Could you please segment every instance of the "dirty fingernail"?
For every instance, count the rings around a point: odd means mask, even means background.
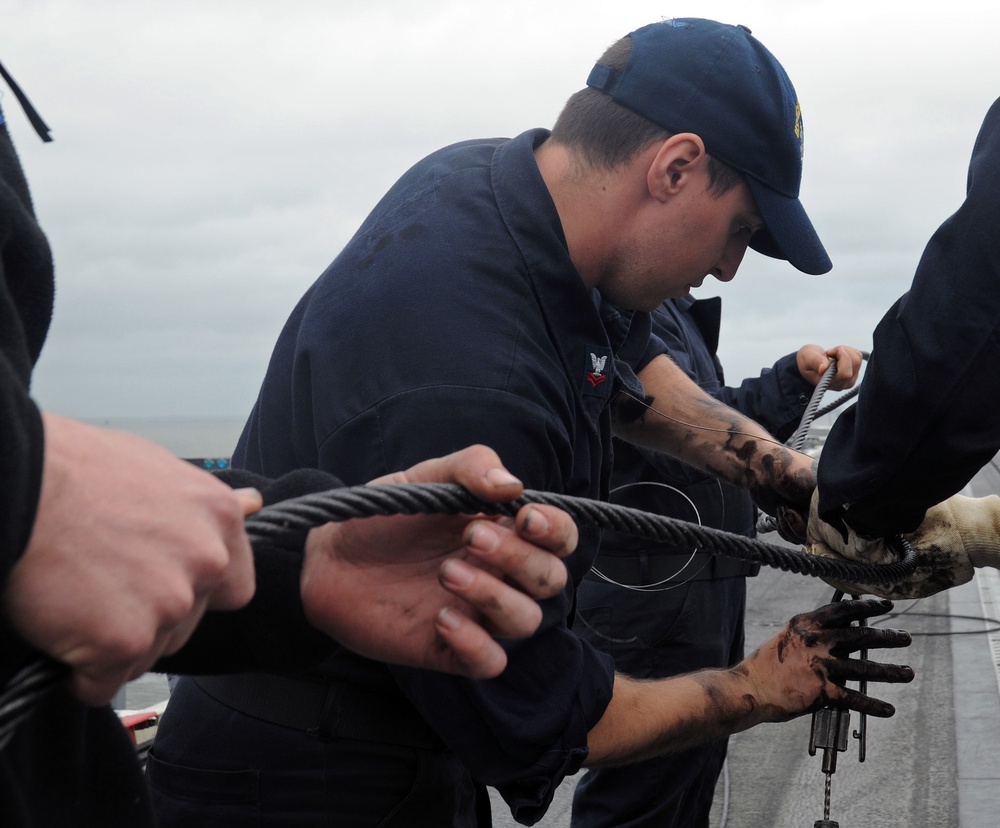
[[[537,509],[530,509],[524,517],[523,529],[525,533],[535,537],[543,536],[550,530],[550,523],[548,518],[545,513]]]
[[[466,587],[471,584],[474,578],[474,574],[471,567],[457,559],[452,558],[445,563],[442,569],[441,576],[444,582],[449,585],[458,588]]]

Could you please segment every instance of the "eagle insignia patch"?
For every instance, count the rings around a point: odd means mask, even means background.
[[[582,394],[589,395],[607,397],[614,373],[611,355],[611,349],[605,346],[590,346],[586,348],[584,379],[582,386]]]

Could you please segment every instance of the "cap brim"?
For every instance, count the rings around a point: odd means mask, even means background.
[[[782,195],[764,185],[752,177],[747,175],[746,179],[766,228],[753,234],[749,247],[771,257],[785,259],[797,269],[805,273],[815,275],[826,273],[832,269],[832,263],[799,200]]]

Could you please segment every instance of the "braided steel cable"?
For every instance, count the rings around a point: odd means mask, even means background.
[[[861,384],[857,383],[851,388],[823,407],[814,409],[813,399],[818,406],[819,400],[828,388],[829,382],[835,372],[836,360],[834,360],[824,377],[829,376],[823,387],[823,392],[814,394],[798,428],[808,428],[812,421],[834,410],[860,394]],[[870,359],[871,354],[866,351],[861,351],[863,362]]]
[[[816,410],[813,418],[816,419],[836,409],[860,393],[860,385],[856,385],[826,405]]]
[[[814,420],[821,416],[834,410],[858,394],[860,390],[860,385],[856,385],[821,409],[819,405],[831,382],[836,373],[837,365],[837,360],[833,359],[814,389],[812,395],[795,433],[786,441],[786,445],[796,450],[801,450],[810,429]],[[870,353],[861,350],[863,360],[870,359]]]
[[[832,402],[820,408],[819,405],[837,372],[837,360],[833,359],[815,387],[797,428],[792,436],[784,444],[798,451],[802,449],[814,420],[838,408],[850,399],[857,396],[862,386],[857,385],[839,396]],[[872,355],[865,351],[861,351],[862,361],[867,359]]]
[[[716,529],[616,504],[526,489],[518,500],[501,503],[489,503],[479,500],[459,485],[446,483],[411,483],[347,487],[287,500],[264,509],[248,518],[246,524],[251,542],[282,541],[318,525],[360,517],[426,514],[478,514],[515,516],[522,506],[531,503],[552,505],[566,512],[579,524],[630,534],[645,540],[677,546],[698,546],[701,550],[762,564],[789,572],[855,583],[884,584],[895,583],[913,573],[916,553],[901,539],[888,541],[898,560],[888,564],[874,565],[816,556]]]
[[[432,514],[478,514],[515,516],[521,507],[529,503],[546,504],[561,508],[580,524],[632,534],[647,540],[679,546],[697,545],[704,550],[759,563],[785,571],[853,583],[887,584],[903,579],[914,571],[917,553],[901,538],[887,540],[887,545],[898,559],[890,564],[875,565],[825,558],[691,523],[611,503],[537,491],[526,490],[519,499],[499,504],[482,501],[457,484],[413,483],[347,487],[290,499],[264,508],[246,519],[246,530],[253,545],[301,539],[303,532],[326,523],[376,516]],[[0,752],[5,747],[18,723],[29,713],[38,699],[70,674],[69,667],[41,655],[12,678],[0,696]]]
[[[796,432],[786,441],[786,445],[798,451],[802,449],[809,431],[816,416],[819,404],[829,385],[836,371],[837,361],[833,360],[815,387],[807,407],[802,416]]]

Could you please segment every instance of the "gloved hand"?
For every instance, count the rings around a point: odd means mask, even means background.
[[[862,584],[842,584],[825,578],[832,586],[849,594],[872,594],[890,598],[921,598],[967,582],[973,577],[975,567],[991,566],[1000,569],[1000,497],[993,495],[982,498],[972,498],[956,495],[929,509],[922,523],[913,533],[904,535],[917,553],[917,566],[912,574],[900,582],[880,585]],[[846,541],[838,529],[819,518],[817,510],[818,492],[813,495],[807,532],[809,543],[805,550],[812,554],[873,564],[892,563],[894,557],[882,540],[866,540],[849,528]]]

